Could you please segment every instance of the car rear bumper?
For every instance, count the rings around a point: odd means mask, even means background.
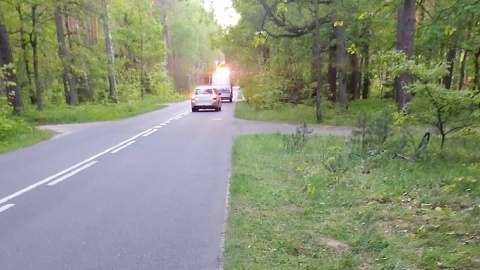
[[[191,108],[202,109],[213,109],[218,108],[220,107],[218,103],[216,102],[211,102],[199,101],[193,102],[192,100],[191,104]]]

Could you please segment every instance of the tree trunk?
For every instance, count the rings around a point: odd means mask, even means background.
[[[40,80],[38,61],[38,39],[35,33],[32,38],[31,43],[33,54],[33,61],[34,79],[35,87],[36,99],[37,109],[39,110],[43,110],[42,92]],[[33,12],[32,15],[34,14]]]
[[[18,113],[23,107],[22,91],[19,85],[18,80],[14,67],[14,59],[10,44],[7,30],[5,25],[0,21],[0,64],[3,70],[4,76],[6,95],[9,102],[12,105],[14,113]]]
[[[336,46],[332,44],[329,48],[329,58],[328,73],[327,78],[328,76],[328,82],[329,86],[330,94],[329,100],[332,102],[336,102],[337,100],[337,77],[336,60],[336,56],[335,58],[336,52]]]
[[[318,20],[319,16],[319,11],[318,2],[319,0],[314,1],[315,6],[314,9],[315,29],[313,35],[314,66],[314,70],[316,79],[316,119],[317,123],[323,122],[323,115],[321,103],[322,97],[322,93],[321,93],[323,81],[322,83],[322,71],[321,56],[320,47],[321,43],[320,34],[320,25]]]
[[[33,58],[33,65],[34,79],[36,99],[37,109],[39,110],[43,110],[42,93],[39,71],[38,62],[38,37],[36,31],[37,24],[38,18],[36,13],[38,5],[32,5],[31,9],[31,13],[32,31],[30,34],[30,43],[32,48]]]
[[[88,98],[89,100],[93,99],[94,93],[94,91],[89,79],[87,69],[87,67],[84,60],[82,58],[81,61],[81,65],[84,71],[85,71],[83,75],[79,76],[78,77],[78,84],[80,85],[80,89],[83,85],[84,89],[84,93],[85,92],[83,96]],[[77,18],[75,21],[75,31],[77,35],[77,39],[80,44],[85,44],[81,34],[80,24],[80,20]],[[77,96],[82,94],[80,93],[79,92],[79,87],[77,87]],[[80,100],[79,98],[79,102],[80,104]]]
[[[166,52],[164,53],[163,66],[164,73],[165,75],[169,74],[168,65],[168,49],[169,39],[167,21],[167,16],[166,12],[164,10],[165,14],[162,15],[162,24],[163,28],[162,31],[162,35],[164,43],[167,48]]]
[[[347,84],[346,63],[345,64],[346,58],[346,41],[345,34],[343,26],[334,26],[335,35],[337,40],[337,47],[336,56],[337,64],[336,64],[338,75],[339,98],[340,108],[343,110],[348,110]]]
[[[415,8],[416,4],[415,0],[403,0],[403,8],[400,8],[398,14],[399,18],[397,23],[400,23],[396,30],[400,30],[400,35],[397,34],[397,49],[404,52],[408,60],[413,56],[414,48],[415,26]],[[405,92],[404,85],[412,84],[413,80],[412,75],[404,73],[406,74],[401,74],[395,84],[398,92],[397,96],[398,108],[397,106],[398,111],[401,111],[407,103],[411,101],[411,94]]]
[[[350,63],[351,71],[348,81],[348,89],[352,100],[357,100],[359,97],[359,67],[358,54],[354,53],[356,54],[349,54]]]
[[[363,64],[363,82],[362,95],[362,99],[368,99],[370,90],[371,80],[371,73],[369,69],[370,55],[370,51],[368,41],[365,44],[363,51],[363,55],[364,59]]]
[[[102,0],[103,8],[103,18],[105,37],[106,47],[106,51],[108,58],[108,70],[109,92],[109,98],[113,103],[117,103],[116,92],[115,67],[114,45],[113,42],[112,34],[109,22],[110,17],[109,13],[108,0]]]
[[[458,89],[461,90],[464,88],[466,80],[466,65],[468,52],[466,51],[464,51],[462,56],[460,60],[461,61],[460,64],[459,84]]]
[[[456,54],[456,49],[453,47],[451,47],[448,52],[446,58],[446,60],[448,64],[448,72],[443,78],[443,83],[446,89],[451,89],[452,84],[452,80],[454,67],[454,62]]]
[[[63,19],[60,6],[56,6],[54,15],[57,33],[57,38],[59,49],[58,55],[61,59],[63,68],[63,79],[65,99],[67,104],[75,106],[78,105],[78,98],[76,90],[76,84],[75,80],[72,75],[70,64],[68,62],[68,57],[69,53],[66,47],[65,36],[64,32]]]
[[[474,86],[473,86],[475,90],[480,90],[480,49],[475,53],[474,60]]]
[[[25,78],[27,82],[27,86],[28,86],[27,90],[30,96],[31,105],[32,104],[36,104],[36,98],[34,94],[33,93],[34,85],[33,87],[33,82],[30,75],[31,75],[29,59],[27,53],[27,46],[28,42],[25,37],[26,33],[24,28],[23,19],[23,14],[21,5],[17,5],[15,8],[18,14],[20,23],[20,27],[19,31],[20,37],[20,48],[21,50],[23,63],[25,71]]]

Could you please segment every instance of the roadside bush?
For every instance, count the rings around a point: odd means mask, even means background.
[[[33,127],[32,127],[22,120],[17,119],[15,120],[8,118],[5,116],[0,116],[0,143],[24,134],[33,132],[32,131]]]

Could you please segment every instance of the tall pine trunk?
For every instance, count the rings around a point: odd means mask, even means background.
[[[453,73],[455,61],[456,52],[456,48],[452,46],[453,47],[449,48],[446,58],[446,60],[448,64],[447,74],[443,77],[443,83],[446,89],[451,89],[452,83]]]
[[[415,14],[416,0],[404,0],[402,5],[399,10],[398,15],[399,17],[397,21],[398,24],[397,29],[400,33],[397,33],[397,49],[405,53],[407,59],[411,59],[413,55],[414,49],[415,25]],[[412,83],[413,81],[411,74],[404,73],[399,76],[395,81],[397,102],[397,110],[400,111],[405,107],[405,105],[411,101],[411,94],[406,93],[404,86]]]
[[[321,53],[320,49],[321,45],[320,33],[319,12],[319,8],[318,4],[319,0],[314,1],[315,8],[314,6],[314,11],[315,27],[313,35],[313,43],[314,63],[314,69],[316,81],[316,119],[317,123],[323,122],[323,113],[321,104],[322,98],[322,74]]]
[[[473,86],[475,90],[480,90],[480,49],[478,49],[474,56],[474,86]]]
[[[462,56],[460,60],[460,67],[459,82],[458,89],[461,90],[464,88],[466,80],[466,64],[468,57],[468,52],[466,51],[464,51]]]
[[[75,80],[72,74],[70,65],[68,62],[68,58],[69,54],[66,46],[64,29],[63,18],[61,8],[58,4],[54,11],[55,22],[57,33],[57,38],[59,49],[59,56],[61,60],[63,68],[63,79],[65,99],[67,104],[75,106],[78,105],[78,99]]]
[[[329,47],[329,59],[328,70],[327,74],[330,94],[329,100],[332,102],[336,102],[337,100],[337,79],[336,58],[336,45],[332,45],[330,46]]]
[[[359,54],[355,53],[353,54],[349,54],[349,58],[350,62],[351,72],[349,76],[348,83],[348,89],[352,100],[356,100],[359,99],[360,94],[359,93],[359,82],[360,78],[359,69],[359,62],[358,55]]]
[[[108,70],[109,92],[109,98],[113,103],[117,103],[116,92],[115,67],[114,45],[113,42],[112,34],[109,22],[110,18],[109,11],[108,0],[102,0],[103,8],[103,20],[105,36],[106,47],[106,51],[108,59]]]
[[[20,37],[20,46],[23,64],[24,65],[25,73],[24,77],[27,82],[27,90],[30,96],[31,105],[32,104],[36,104],[36,98],[34,94],[33,93],[34,85],[33,87],[33,82],[31,78],[31,73],[29,59],[27,49],[28,42],[26,38],[27,33],[25,32],[24,25],[23,20],[24,22],[22,6],[20,4],[15,7],[19,17],[20,27],[19,31]]]
[[[338,79],[339,97],[339,102],[341,110],[347,110],[348,108],[347,85],[346,62],[346,41],[345,32],[343,26],[339,25],[333,25],[337,42],[337,49],[336,54]]]
[[[32,31],[30,35],[30,43],[32,48],[33,58],[33,65],[34,79],[36,99],[37,109],[39,110],[43,110],[42,93],[39,70],[38,55],[38,36],[36,30],[38,20],[37,11],[37,5],[32,5],[31,9],[31,13]]]
[[[14,65],[15,64],[13,55],[10,44],[8,33],[5,25],[0,21],[0,66],[3,72],[5,84],[6,85],[5,90],[8,101],[12,105],[14,113],[18,113],[23,107],[22,90],[21,90],[15,70]]]

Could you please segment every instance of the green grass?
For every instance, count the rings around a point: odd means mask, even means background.
[[[32,145],[47,139],[51,137],[52,133],[48,131],[39,130],[30,125],[23,121],[15,121],[1,117],[0,118],[0,154]]]
[[[295,106],[291,105],[280,105],[271,110],[261,110],[251,107],[245,102],[238,102],[236,106],[235,115],[237,118],[249,120],[284,122],[298,124],[304,123],[311,124],[316,124],[316,110],[314,105],[299,105]],[[386,108],[392,109],[392,113],[394,110],[394,104],[391,100],[370,99],[366,100],[360,100],[349,103],[349,110],[342,112],[337,105],[333,105],[327,102],[324,103],[323,107],[324,121],[320,124],[324,125],[345,126],[350,126],[355,125],[359,115],[364,112],[368,115],[374,115]]]
[[[453,142],[441,153],[434,146],[425,160],[410,162],[398,159],[362,159],[349,156],[352,145],[349,139],[330,137],[311,137],[304,148],[298,146],[297,151],[287,151],[284,146],[290,144],[280,134],[243,136],[235,140],[232,156],[233,160],[225,251],[225,269],[442,269],[480,269],[480,178],[480,143],[478,139]],[[437,145],[439,141],[432,139],[432,146]]]
[[[164,108],[166,101],[153,98],[146,98],[146,99],[129,103],[108,104],[92,104],[76,106],[60,105],[46,105],[43,111],[39,111],[31,107],[25,109],[22,113],[20,117],[33,124],[55,124],[76,123],[98,121],[104,121],[121,119]]]

